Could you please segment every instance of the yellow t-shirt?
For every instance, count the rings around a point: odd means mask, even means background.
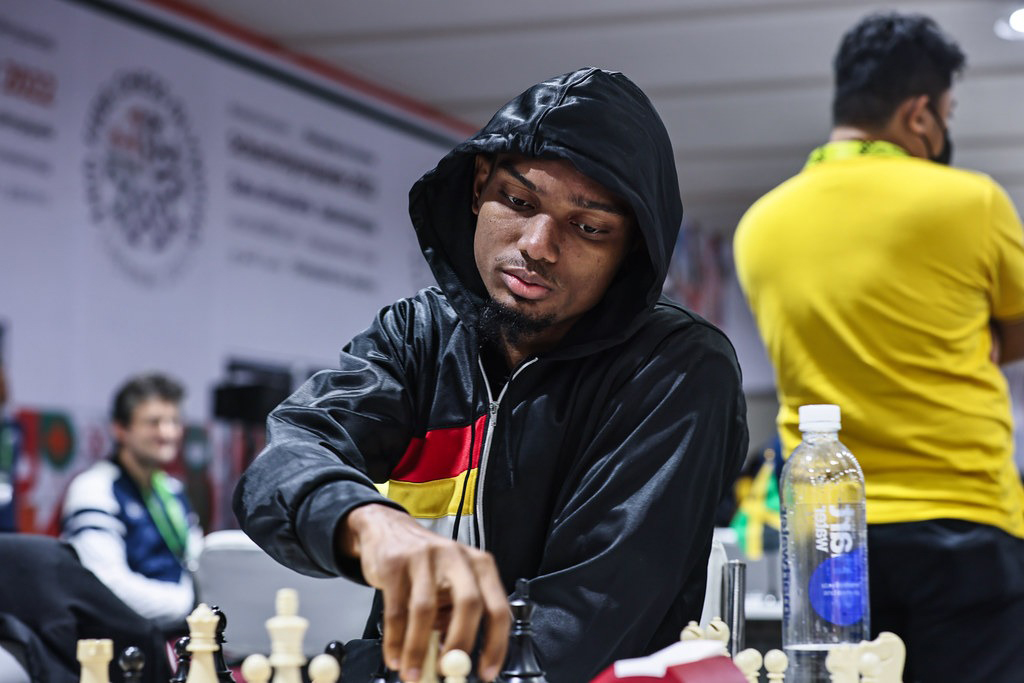
[[[1024,240],[1020,221],[1006,193],[987,176],[910,157],[894,146],[884,155],[850,151],[849,142],[827,144],[804,170],[757,201],[743,217],[733,238],[737,273],[774,366],[780,408],[778,423],[785,454],[799,444],[797,409],[802,404],[833,403],[842,407],[841,440],[850,448],[865,470],[869,524],[953,518],[993,525],[1024,538],[1024,493],[1013,458],[1012,423],[1007,385],[998,367],[991,360],[990,318],[1011,321],[1024,318]]]

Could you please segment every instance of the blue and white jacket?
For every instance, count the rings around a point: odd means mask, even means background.
[[[170,477],[163,479],[172,498],[164,503],[158,495],[150,502],[165,512],[168,504],[181,506],[179,512],[187,521],[187,531],[184,535],[184,548],[175,553],[171,546],[179,543],[173,539],[167,540],[148,509],[143,494],[124,468],[115,459],[98,462],[74,478],[66,494],[61,521],[62,535],[75,549],[81,561],[123,601],[141,615],[154,620],[163,627],[178,626],[194,606],[195,596],[193,582],[188,566],[193,565],[202,544],[202,533],[180,482]]]

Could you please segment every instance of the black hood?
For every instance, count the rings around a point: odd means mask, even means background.
[[[502,107],[482,130],[456,147],[412,187],[410,194],[410,215],[425,256],[442,290],[465,323],[474,326],[480,305],[488,296],[474,261],[473,236],[476,218],[471,209],[475,155],[509,153],[527,156],[568,160],[578,171],[629,201],[647,247],[631,253],[601,302],[578,321],[552,355],[577,354],[599,350],[626,338],[641,324],[658,299],[681,222],[682,210],[672,148],[666,129],[646,95],[623,74],[586,67],[537,84]]]

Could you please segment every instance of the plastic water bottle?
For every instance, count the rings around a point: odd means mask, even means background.
[[[781,552],[783,595],[783,647],[791,662],[786,677],[787,683],[828,683],[830,678],[824,663],[829,650],[839,643],[857,643],[870,637],[865,489],[862,470],[852,453],[839,441],[840,409],[835,405],[807,405],[799,407],[799,425],[803,438],[784,465],[781,476]]]

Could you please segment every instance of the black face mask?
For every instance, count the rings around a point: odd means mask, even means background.
[[[926,136],[921,136],[929,153],[930,160],[947,166],[951,163],[953,148],[953,143],[948,128],[939,114],[929,101],[928,108],[933,116],[942,128],[943,132],[943,145],[937,154],[931,154],[931,145]]]

